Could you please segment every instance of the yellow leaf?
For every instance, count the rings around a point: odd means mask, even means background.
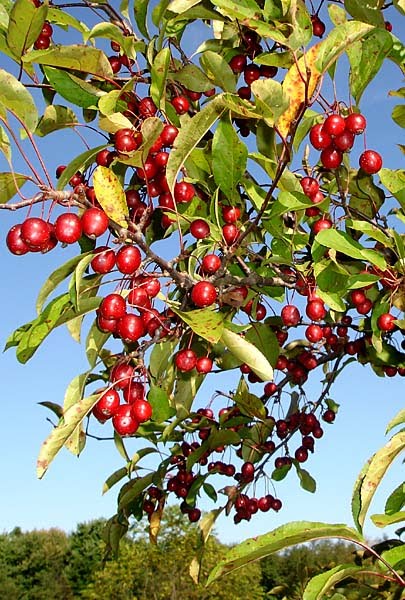
[[[310,100],[315,91],[321,77],[321,73],[315,65],[318,55],[319,47],[321,43],[318,43],[307,51],[289,70],[283,82],[283,90],[290,100],[289,108],[278,119],[277,126],[279,133],[285,138],[288,134],[291,126],[297,117],[302,107],[302,103]]]
[[[109,218],[124,227],[127,227],[127,218],[129,214],[124,190],[120,182],[111,169],[99,165],[95,170],[93,176],[93,184],[96,196],[99,203]]]

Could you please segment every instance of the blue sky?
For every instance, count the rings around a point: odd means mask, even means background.
[[[101,490],[103,482],[110,473],[122,465],[122,460],[112,443],[90,440],[79,460],[64,450],[59,454],[43,480],[37,481],[35,474],[35,463],[40,445],[52,428],[46,419],[52,414],[37,404],[43,401],[62,403],[66,387],[71,379],[87,367],[82,347],[73,341],[65,330],[59,330],[50,336],[29,363],[20,366],[11,350],[0,356],[0,372],[2,376],[2,421],[0,441],[2,468],[0,483],[0,530],[9,530],[17,525],[25,529],[56,526],[70,531],[79,522],[101,516],[108,517],[115,512],[116,489],[102,497]],[[315,495],[302,491],[293,472],[277,488],[285,508],[277,515],[271,513],[255,515],[250,523],[234,526],[231,518],[220,518],[216,530],[223,541],[232,542],[265,532],[286,521],[301,519],[351,523],[350,500],[354,480],[367,458],[385,442],[384,431],[386,424],[403,407],[404,381],[401,377],[380,379],[368,368],[356,364],[348,367],[332,389],[332,397],[341,407],[334,425],[325,425],[325,436],[316,443],[316,452],[305,465],[318,482],[318,490]],[[3,241],[1,250],[0,339],[1,347],[11,331],[35,316],[35,298],[47,275],[73,253],[72,249],[58,249],[44,256],[33,254],[18,258],[9,254]],[[361,108],[368,120],[367,146],[382,152],[385,166],[393,168],[403,167],[403,155],[394,145],[403,141],[403,131],[389,119],[392,108],[399,100],[387,96],[388,90],[400,88],[402,81],[400,70],[389,62],[361,100]],[[50,172],[73,157],[72,142],[79,153],[83,150],[78,137],[67,132],[44,139],[42,145]],[[376,496],[372,512],[382,512],[384,496],[403,479],[403,467],[399,461],[391,469],[381,490]],[[10,226],[26,216],[2,210],[0,215],[3,240]],[[397,17],[393,19],[396,36],[404,38],[404,22]],[[224,387],[230,389],[236,384],[238,373],[227,375]],[[201,397],[202,404],[219,385],[215,381]],[[370,537],[381,535],[381,531],[369,525],[365,530]],[[317,383],[311,380],[309,389],[316,393]],[[0,171],[8,169],[0,155]],[[130,441],[129,449],[139,446],[137,441]],[[347,101],[347,90],[342,88],[342,99]],[[210,503],[202,508],[213,508]]]

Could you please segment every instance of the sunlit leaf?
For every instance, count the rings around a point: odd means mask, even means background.
[[[28,179],[29,178],[25,175],[17,173],[0,173],[0,204],[5,204],[16,195],[18,190],[21,189]]]
[[[343,580],[350,577],[354,577],[364,572],[370,572],[366,568],[349,564],[341,564],[313,577],[306,586],[301,600],[323,600],[326,596],[324,595],[338,583]]]
[[[221,340],[228,348],[231,353],[237,358],[248,365],[257,376],[263,381],[273,380],[273,370],[270,363],[262,353],[252,344],[239,335],[228,329],[224,328],[221,336]]]
[[[106,480],[103,485],[102,492],[102,494],[104,494],[110,490],[115,484],[122,480],[122,479],[128,475],[128,471],[127,467],[121,467],[111,474]]]
[[[200,62],[201,66],[211,81],[211,88],[214,85],[221,88],[226,92],[234,92],[236,87],[236,79],[234,74],[228,63],[226,61],[221,55],[211,51],[205,51],[200,58]]]
[[[61,129],[74,126],[78,124],[77,117],[71,109],[60,105],[50,105],[46,107],[43,115],[40,119],[35,133],[40,136],[44,136]]]
[[[370,517],[375,526],[380,527],[378,528],[383,528],[387,526],[402,522],[405,522],[405,511],[400,511],[395,513],[389,514],[375,514]]]
[[[7,43],[9,47],[16,59],[20,59],[25,52],[29,49],[36,40],[40,34],[45,20],[47,16],[48,9],[48,5],[44,3],[37,8],[31,0],[16,0],[10,13],[8,30],[7,31]]]
[[[239,197],[237,186],[245,173],[248,153],[248,150],[245,144],[241,142],[229,118],[229,114],[221,118],[215,131],[212,143],[212,166],[215,182],[226,196],[231,200],[237,201]]]
[[[93,173],[93,184],[96,196],[99,203],[108,217],[123,227],[127,227],[127,219],[129,213],[124,190],[118,178],[111,169],[102,166],[98,166]]]
[[[33,63],[79,71],[103,78],[112,79],[113,75],[110,64],[105,54],[100,50],[90,46],[78,45],[63,45],[52,47],[46,50],[34,50],[22,57],[22,60],[26,63]]]
[[[33,98],[25,86],[10,73],[0,68],[0,87],[1,91],[0,102],[0,115],[7,119],[6,110],[8,110],[15,115],[30,132],[34,132],[38,121],[38,112]]]

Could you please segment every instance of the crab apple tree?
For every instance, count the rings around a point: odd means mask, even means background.
[[[390,166],[393,152],[404,153],[404,145],[388,151],[386,139],[366,137],[376,116],[364,109],[368,88],[388,60],[395,64],[400,82],[404,53],[402,42],[385,24],[388,11],[396,25],[404,16],[403,3],[337,2],[239,2],[235,0],[136,2],[122,3],[122,15],[115,3],[18,0],[2,5],[0,88],[0,148],[5,169],[0,175],[0,209],[12,211],[16,220],[5,236],[4,250],[12,253],[16,271],[27,254],[36,253],[37,269],[46,269],[46,253],[57,255],[61,265],[47,277],[37,300],[38,316],[10,334],[5,347],[14,349],[19,362],[26,363],[55,328],[66,325],[76,338],[84,339],[89,369],[71,386],[59,410],[60,419],[39,451],[38,475],[41,479],[63,446],[79,456],[93,432],[122,449],[135,447],[137,454],[107,480],[119,489],[117,514],[109,522],[110,544],[124,534],[133,518],[149,520],[153,540],[166,502],[178,502],[186,519],[200,521],[201,503],[210,501],[237,523],[264,512],[279,512],[288,498],[279,498],[278,481],[295,471],[302,487],[314,492],[316,482],[305,468],[329,427],[339,427],[338,403],[330,397],[334,381],[354,359],[381,377],[405,375],[405,310],[404,171]],[[47,144],[57,144],[58,135],[64,145],[64,165],[43,156]],[[403,106],[397,105],[391,115],[397,125],[404,126]],[[386,92],[403,99],[405,89],[393,82]],[[206,37],[198,47],[196,29]],[[315,396],[307,382],[317,382]]]

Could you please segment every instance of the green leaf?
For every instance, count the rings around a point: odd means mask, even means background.
[[[5,156],[8,162],[10,163],[12,154],[11,149],[11,143],[9,138],[4,128],[0,125],[0,150]]]
[[[193,310],[192,311],[184,312],[172,307],[173,312],[179,316],[183,322],[187,323],[196,334],[211,343],[215,343],[219,341],[223,332],[224,326],[224,317],[221,313],[215,312],[209,308]]]
[[[239,197],[237,186],[245,173],[248,153],[248,150],[245,144],[241,142],[229,118],[229,114],[221,118],[215,131],[212,143],[212,166],[215,182],[220,188],[223,193],[232,201],[236,201]]]
[[[292,546],[312,540],[334,537],[354,541],[363,541],[363,538],[353,529],[343,524],[328,524],[317,522],[298,521],[285,524],[266,534],[249,539],[235,546],[225,554],[225,557],[219,561],[209,575],[207,585],[208,585],[220,577],[245,565],[269,555]]]
[[[114,485],[120,481],[125,477],[128,475],[128,471],[127,467],[122,467],[118,469],[108,477],[106,481],[104,482],[102,490],[102,494],[104,494],[110,490]]]
[[[147,398],[152,407],[152,418],[154,422],[161,423],[171,418],[177,412],[171,407],[168,395],[166,391],[152,383],[149,390]]]
[[[73,273],[76,267],[82,258],[82,255],[77,255],[69,260],[52,272],[43,285],[38,295],[36,303],[36,308],[37,314],[41,313],[44,303],[47,298],[56,288],[61,282]]]
[[[90,328],[86,338],[86,354],[90,367],[94,368],[100,356],[100,352],[106,342],[110,338],[110,333],[105,333],[100,330],[97,324],[97,321],[95,320]]]
[[[363,248],[363,246],[351,238],[347,233],[333,229],[322,231],[316,235],[315,240],[320,244],[355,259],[368,261],[382,269],[386,269],[386,262],[381,254],[373,250]]]
[[[47,79],[56,92],[62,96],[66,100],[77,106],[84,108],[96,107],[99,98],[107,94],[93,85],[69,72],[56,68],[44,65],[43,69]]]
[[[325,73],[337,60],[341,54],[347,50],[351,45],[358,40],[363,38],[366,34],[372,30],[372,26],[359,21],[349,21],[334,28],[325,40],[320,43],[315,64],[317,68],[321,73]]]
[[[55,427],[50,435],[42,445],[40,451],[37,462],[37,474],[38,478],[42,478],[45,474],[50,464],[69,438],[80,424],[96,403],[101,395],[95,394],[81,400],[81,401],[75,404],[64,413],[63,423]]]
[[[41,137],[58,130],[69,127],[73,127],[78,124],[78,120],[74,112],[69,108],[62,106],[53,104],[46,107],[43,115],[39,121],[35,133]]]
[[[297,473],[302,489],[311,493],[315,493],[316,489],[316,482],[314,478],[313,478],[308,471],[300,467],[299,463],[297,461],[293,461],[296,468]]]
[[[156,56],[151,67],[151,79],[150,94],[155,104],[159,108],[164,108],[164,106],[166,83],[171,57],[171,52],[169,48],[163,48]]]
[[[359,475],[355,485],[352,500],[352,508],[354,520],[357,528],[361,533],[367,511],[376,490],[387,470],[397,456],[405,447],[405,431],[401,431],[392,437],[391,440],[371,457],[364,467]]]
[[[63,413],[65,413],[73,406],[82,400],[89,371],[75,376],[68,386],[65,393],[63,407]],[[79,456],[85,445],[86,441],[86,436],[81,424],[76,427],[71,435],[67,439],[65,443],[65,447],[76,456]]]
[[[388,433],[394,428],[405,423],[405,409],[401,409],[397,414],[388,424],[386,430],[386,434]]]
[[[279,82],[272,79],[258,79],[251,84],[251,88],[255,99],[256,110],[262,114],[265,122],[270,127],[272,127],[282,114],[285,112],[289,105],[289,98],[283,89],[282,85]]]
[[[401,510],[405,505],[405,482],[402,482],[390,495],[386,500],[385,509],[385,514],[391,515]]]
[[[280,347],[276,337],[269,324],[262,323],[252,323],[250,327],[245,334],[245,339],[256,347],[262,353],[272,366],[275,366],[279,355]]]
[[[201,66],[211,81],[211,88],[213,84],[226,92],[235,92],[236,86],[236,78],[228,63],[221,55],[207,49],[200,58],[200,62]]]
[[[344,5],[348,13],[355,19],[369,23],[378,27],[384,27],[384,18],[381,10],[382,4],[380,0],[367,0],[366,4],[363,0],[345,0]]]
[[[393,42],[390,33],[384,29],[376,29],[371,32],[362,40],[353,44],[347,51],[351,67],[350,76],[350,82],[351,92],[355,100],[356,104],[358,104],[363,93],[367,86],[374,78],[380,69],[384,60],[389,54],[392,48]]]
[[[204,380],[204,376],[192,374],[186,377],[177,379],[175,389],[172,400],[172,404],[175,405],[177,417],[181,419],[188,417],[190,413],[192,405],[196,396],[198,390]]]
[[[76,19],[73,15],[68,13],[64,11],[59,8],[48,7],[47,19],[51,22],[59,25],[65,29],[71,27],[76,30],[83,34],[89,31],[89,29],[86,24]]]
[[[405,106],[403,105],[399,105],[395,106],[392,112],[392,118],[400,127],[405,128]]]
[[[399,570],[399,569],[403,570],[405,565],[405,545],[403,542],[401,545],[391,548],[381,553],[382,558],[390,564],[394,569]]]
[[[127,218],[129,214],[124,190],[118,178],[112,170],[106,167],[98,166],[93,173],[93,184],[96,196],[99,203],[108,217],[123,227],[127,227]]]
[[[10,73],[0,68],[0,87],[1,91],[0,102],[0,115],[6,119],[6,110],[8,110],[17,117],[30,132],[34,132],[38,122],[38,112],[33,98],[25,86]]]
[[[368,175],[361,170],[357,171],[351,170],[350,173],[349,187],[350,199],[349,203],[351,208],[359,212],[361,218],[361,213],[371,218],[374,218],[385,200],[385,196],[383,190],[374,183],[373,176]]]
[[[169,78],[176,82],[180,83],[182,85],[187,89],[197,92],[204,92],[210,90],[213,86],[212,82],[202,70],[192,63],[188,63],[177,71],[169,73]]]
[[[28,177],[22,174],[16,173],[0,173],[0,204],[5,204],[16,195],[18,190],[21,189],[28,179]]]
[[[152,472],[142,477],[129,481],[125,488],[125,492],[119,498],[118,507],[119,512],[124,509],[143,492],[143,490],[152,484],[155,476],[155,472]]]
[[[400,204],[403,210],[405,210],[405,169],[392,170],[384,168],[380,170],[379,175],[381,182],[398,201]]]
[[[306,586],[301,600],[322,600],[326,598],[325,594],[341,581],[347,578],[351,578],[364,572],[370,573],[368,569],[350,564],[342,564],[313,577]]]
[[[215,122],[219,119],[224,110],[222,95],[217,96],[183,126],[181,128],[175,140],[173,148],[170,153],[168,162],[166,168],[166,176],[169,188],[172,192],[179,172],[185,161],[193,150]]]
[[[22,56],[32,45],[36,40],[40,34],[45,20],[47,16],[48,9],[48,5],[44,4],[37,8],[34,5],[30,0],[16,0],[13,5],[9,18],[9,24],[7,32],[7,44],[15,57],[18,61]]]
[[[95,162],[95,158],[97,154],[100,150],[105,148],[105,143],[104,145],[85,151],[70,162],[62,173],[58,180],[57,189],[62,191],[68,183],[71,177],[78,171],[83,172],[87,166]]]
[[[133,8],[134,12],[135,21],[141,35],[150,40],[150,35],[148,31],[147,18],[147,11],[149,3],[149,0],[137,0],[134,4]]]
[[[90,46],[78,45],[64,45],[60,46],[55,46],[46,50],[34,50],[22,57],[23,62],[28,64],[33,63],[67,69],[81,72],[110,80],[114,77],[112,71],[111,66],[106,56],[102,51]]]
[[[108,22],[101,22],[103,23],[98,23],[88,32],[84,36],[84,41],[86,42],[91,39],[96,38],[105,38],[117,42],[125,55],[131,58],[135,58],[136,54],[134,51],[134,44],[135,40],[134,36],[124,36],[120,28],[115,24]]]
[[[188,10],[192,7],[200,3],[202,1],[200,0],[172,0],[169,5],[168,8],[169,11],[178,14],[180,14]]]
[[[221,340],[228,348],[233,355],[251,368],[262,381],[273,380],[273,370],[271,365],[264,355],[252,344],[237,334],[225,327],[222,333]]]
[[[251,394],[244,378],[241,378],[237,391],[232,400],[237,404],[243,414],[261,419],[265,419],[266,415],[266,411],[262,401],[258,397],[253,394]]]
[[[178,344],[178,340],[166,340],[154,344],[149,361],[149,368],[151,375],[156,381],[160,381],[166,373],[170,360],[174,356],[175,349]]]
[[[388,514],[375,514],[370,517],[375,526],[382,528],[392,525],[396,523],[405,522],[405,511],[400,511],[398,512],[387,515]]]

